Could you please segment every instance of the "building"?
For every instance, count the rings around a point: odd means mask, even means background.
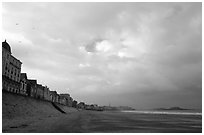
[[[41,84],[37,84],[36,98],[41,99],[45,98],[44,97],[44,88]]]
[[[37,80],[32,80],[28,79],[27,82],[27,92],[28,96],[32,97],[36,97],[37,91]]]
[[[58,93],[56,96],[56,102],[59,103],[60,103],[60,95]]]
[[[80,102],[77,106],[78,108],[85,109],[85,103],[84,102]]]
[[[58,95],[56,91],[50,91],[50,98],[52,102],[57,102],[58,101],[57,97],[58,99],[57,95]]]
[[[46,85],[44,88],[43,86],[44,92],[44,99],[48,101],[51,101],[50,96],[50,91],[48,87]]]
[[[60,97],[64,97],[66,101],[65,100],[66,104],[65,102],[66,106],[72,107],[72,104],[73,100],[70,96],[70,94],[60,94]]]
[[[68,101],[68,106],[71,107],[72,107],[73,102],[73,98],[71,96]]]
[[[20,91],[20,85],[21,87],[20,80],[21,66],[22,62],[13,56],[11,52],[11,48],[9,44],[6,41],[2,42],[2,89],[8,91],[16,93],[19,93]]]
[[[64,97],[60,95],[59,96],[59,103],[63,105],[66,105],[67,100],[66,102],[67,99]]]
[[[25,73],[21,73],[20,76],[20,81],[21,85],[20,90],[20,94],[25,95],[27,95],[27,74]]]
[[[77,101],[75,99],[72,104],[72,107],[77,108]]]

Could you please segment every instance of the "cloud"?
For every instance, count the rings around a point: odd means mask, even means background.
[[[86,63],[87,64],[81,64],[80,62],[79,66],[80,68],[89,67],[90,67],[90,64]]]
[[[105,105],[107,101],[103,101],[105,97],[117,105],[124,104],[128,104],[142,107],[145,102],[146,107],[164,105],[176,105],[176,101],[181,105],[198,107],[202,98],[200,97],[202,86],[202,68],[202,30],[201,3],[3,3],[3,34],[12,47],[12,53],[23,62],[22,68],[23,72],[27,72],[29,77],[34,77],[51,88],[57,90],[61,93],[65,92],[69,92],[74,98],[88,102],[94,102]],[[192,97],[192,102],[187,100]]]
[[[89,52],[96,52],[97,51],[96,48],[98,42],[102,41],[102,39],[96,39],[86,45],[85,48],[86,51]]]

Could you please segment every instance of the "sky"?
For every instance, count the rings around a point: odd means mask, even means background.
[[[36,3],[10,2],[8,3],[2,3],[2,42],[6,39],[11,46],[12,54],[22,61],[22,72],[27,73],[28,79],[36,79],[39,84],[48,86],[51,90],[55,90],[59,93],[69,93],[73,98],[79,102],[83,101],[88,104],[94,103],[99,105],[128,106],[138,109],[179,106],[186,108],[202,108],[202,3],[141,3],[137,2],[133,3],[73,3],[69,2],[47,3]]]

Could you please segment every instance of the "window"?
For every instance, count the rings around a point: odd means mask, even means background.
[[[13,68],[12,66],[11,73],[12,75],[13,73]]]

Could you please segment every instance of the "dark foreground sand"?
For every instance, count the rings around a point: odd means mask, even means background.
[[[145,133],[151,132],[156,133],[163,132],[163,133],[167,132],[171,133],[184,132],[192,133],[193,132],[202,132],[202,123],[201,116],[181,115],[172,115],[150,114],[139,114],[129,113],[115,112],[111,112],[81,111],[76,112],[71,112],[67,114],[52,115],[40,117],[40,116],[27,117],[23,119],[12,119],[14,120],[3,119],[3,132],[13,132],[40,133],[44,132],[49,133],[82,133],[93,132],[100,133],[104,132],[109,133],[136,133],[140,132]]]

